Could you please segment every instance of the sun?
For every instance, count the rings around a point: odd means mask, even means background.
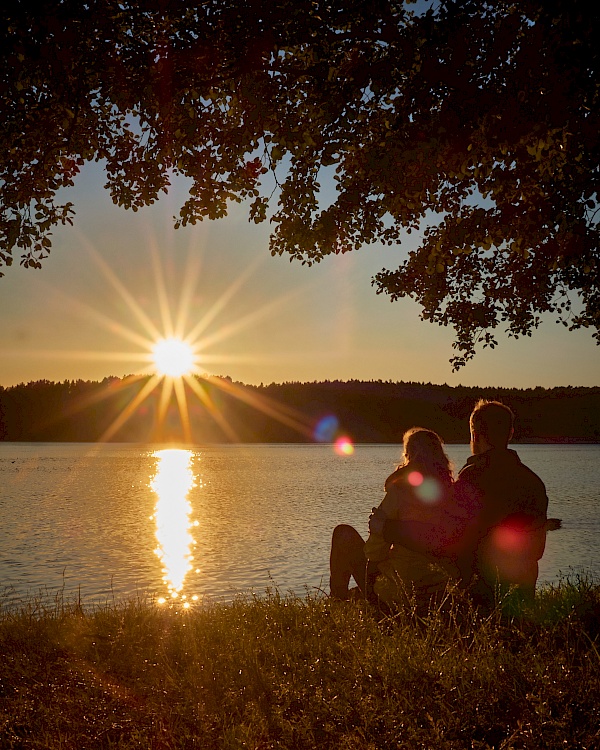
[[[158,374],[163,376],[178,377],[182,377],[189,374],[194,368],[194,353],[190,345],[178,338],[171,337],[158,340],[152,348],[152,356],[155,367]]]
[[[192,302],[196,302],[201,265],[191,246],[184,282],[177,296],[177,305],[172,309],[157,245],[153,241],[149,244],[155,275],[157,304],[161,320],[158,326],[91,243],[87,244],[93,259],[118,296],[123,300],[136,322],[135,329],[81,301],[70,299],[71,303],[95,319],[112,334],[117,334],[136,345],[136,352],[100,352],[85,350],[77,353],[78,358],[105,359],[141,363],[137,371],[118,380],[109,377],[105,386],[91,401],[102,401],[122,389],[128,389],[135,383],[139,384],[138,390],[125,401],[122,409],[98,438],[98,442],[106,442],[114,438],[141,407],[146,417],[153,419],[151,435],[161,440],[174,429],[173,418],[178,411],[182,436],[186,444],[194,443],[192,416],[196,419],[203,409],[229,442],[240,442],[238,431],[229,421],[215,396],[217,390],[281,422],[311,440],[314,427],[310,418],[291,407],[282,406],[268,397],[247,390],[227,377],[212,374],[205,369],[212,363],[247,361],[246,357],[206,353],[208,349],[250,326],[289,298],[289,294],[279,297],[239,318],[210,331],[209,327],[258,267],[258,260],[232,282],[213,304],[198,316],[194,325],[189,326]],[[159,397],[150,408],[142,405],[159,389]],[[191,397],[203,406],[191,412],[188,405]]]

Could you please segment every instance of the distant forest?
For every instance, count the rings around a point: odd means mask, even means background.
[[[228,378],[196,378],[193,387],[185,386],[185,401],[189,422],[185,428],[174,391],[167,404],[161,404],[162,384],[147,397],[140,399],[149,388],[150,377],[107,378],[100,382],[76,380],[59,383],[43,380],[0,389],[0,439],[6,441],[63,441],[84,442],[108,439],[114,442],[159,442],[189,440],[195,443],[231,443],[332,441],[343,435],[358,443],[399,443],[405,429],[417,425],[434,429],[449,443],[469,442],[468,416],[478,398],[497,399],[510,406],[516,414],[514,442],[600,442],[600,388],[508,389],[455,387],[419,383],[360,381],[291,382],[256,386],[233,382]]]

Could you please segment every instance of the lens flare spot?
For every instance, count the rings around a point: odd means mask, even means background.
[[[422,473],[418,471],[411,471],[408,475],[408,481],[411,486],[416,487],[420,486],[424,482],[424,478]]]
[[[432,477],[424,477],[421,483],[418,487],[415,487],[415,493],[419,499],[425,503],[434,503],[440,500],[442,496],[442,487],[439,481]]]
[[[498,550],[507,553],[522,553],[527,549],[528,543],[528,535],[521,530],[512,527],[508,525],[502,525],[493,530],[492,535],[492,539],[493,543]]]
[[[354,452],[354,446],[351,441],[348,437],[341,437],[336,440],[334,448],[337,454],[343,456],[351,456]]]
[[[335,435],[339,428],[339,420],[333,415],[327,415],[320,420],[315,427],[313,435],[317,442],[333,442]]]

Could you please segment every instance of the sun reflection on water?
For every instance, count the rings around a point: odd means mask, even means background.
[[[153,518],[156,524],[156,537],[159,542],[155,552],[162,562],[164,575],[163,581],[166,585],[171,599],[181,599],[183,608],[189,608],[187,596],[182,593],[185,578],[192,566],[193,558],[192,551],[195,541],[190,530],[198,523],[191,521],[192,507],[187,495],[195,485],[195,479],[191,467],[192,451],[181,449],[166,449],[157,451],[153,454],[158,458],[157,471],[150,484],[158,497]],[[165,598],[161,597],[157,602],[165,603]]]

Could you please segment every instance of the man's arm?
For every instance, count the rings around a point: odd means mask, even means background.
[[[452,492],[441,505],[439,509],[439,520],[434,523],[415,521],[405,521],[391,520],[375,508],[369,520],[370,531],[381,534],[387,542],[399,545],[417,553],[444,556],[462,556],[472,546],[474,533],[474,522],[478,516],[479,502],[476,491],[468,483],[459,479]]]
[[[425,522],[413,521],[396,521],[388,519],[383,523],[383,537],[388,542],[397,544],[417,553],[438,555],[443,553],[447,546],[450,538],[449,531],[445,526]]]
[[[382,535],[386,542],[399,545],[418,553],[431,554],[437,554],[443,547],[448,538],[445,529],[440,525],[416,521],[402,521],[389,518],[380,507],[374,508],[369,520],[369,533]]]

